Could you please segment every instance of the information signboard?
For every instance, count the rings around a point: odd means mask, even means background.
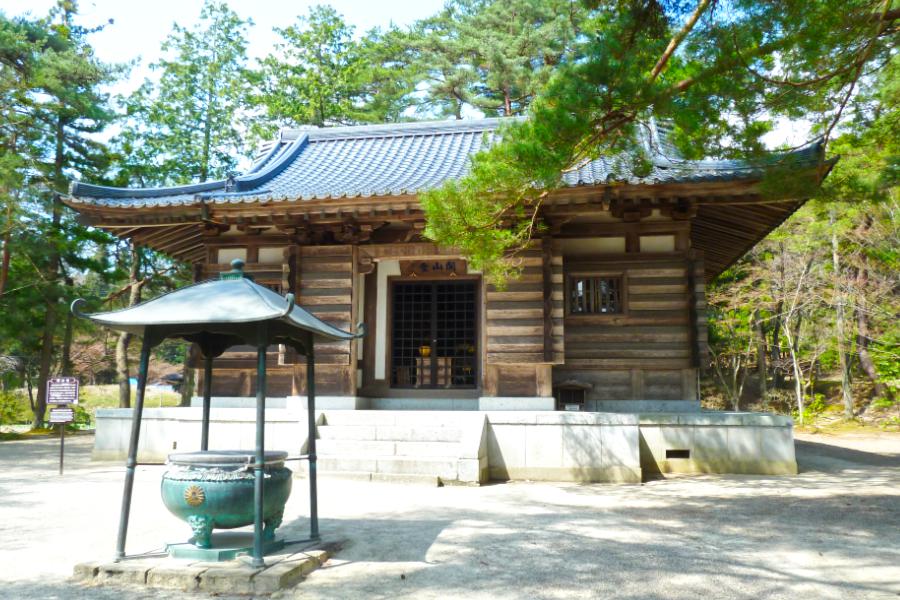
[[[49,420],[50,424],[62,424],[74,422],[74,409],[70,408],[51,408],[49,412]]]
[[[58,377],[56,378],[50,378],[47,383],[47,404],[78,404],[79,392],[79,380],[75,377]]]

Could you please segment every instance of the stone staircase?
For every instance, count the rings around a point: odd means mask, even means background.
[[[478,483],[482,478],[482,465],[486,477],[487,461],[483,440],[485,436],[485,420],[483,414],[458,412],[367,411],[336,410],[325,411],[317,428],[318,472],[324,475],[334,475],[372,480],[435,483]]]

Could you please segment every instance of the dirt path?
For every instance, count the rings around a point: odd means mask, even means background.
[[[335,559],[279,598],[464,598],[468,600],[534,598],[668,598],[896,599],[900,593],[900,436],[871,439],[798,435],[797,450],[802,473],[795,477],[712,476],[684,477],[633,485],[518,483],[471,487],[432,488],[323,479],[320,488],[321,528],[326,539],[345,542]],[[74,562],[109,557],[114,544],[123,466],[89,462],[90,439],[72,441],[66,477],[55,475],[57,445],[51,440],[0,443],[0,597],[21,600],[58,599],[146,599],[207,598],[203,596],[140,589],[87,588],[66,581]],[[128,552],[147,552],[187,536],[186,526],[167,514],[158,498],[160,467],[142,467],[138,473]],[[305,482],[298,479],[286,513],[285,535],[300,537],[307,532]]]

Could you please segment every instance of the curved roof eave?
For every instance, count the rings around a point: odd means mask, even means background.
[[[132,307],[100,313],[87,314],[80,311],[83,300],[73,301],[71,309],[74,314],[116,331],[122,331],[142,336],[151,329],[181,335],[205,332],[245,335],[249,327],[265,323],[282,324],[281,337],[289,337],[302,342],[301,332],[311,333],[320,341],[346,341],[361,337],[365,331],[354,333],[342,330],[319,319],[295,303],[291,293],[284,297],[245,278],[212,280],[196,283],[162,295]],[[203,310],[198,310],[199,302],[204,302]]]

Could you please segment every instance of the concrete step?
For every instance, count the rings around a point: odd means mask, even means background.
[[[467,418],[471,418],[470,414],[464,411],[398,411],[376,410],[330,410],[324,412],[324,421],[326,425],[357,426],[377,426],[386,425],[391,426],[424,427],[434,427],[447,426],[456,427]]]
[[[459,442],[462,436],[462,428],[449,426],[445,427],[423,425],[419,426],[375,425],[329,425],[318,425],[318,438],[323,439],[330,439],[411,442]]]
[[[339,472],[367,472],[376,475],[427,475],[455,481],[458,477],[458,463],[457,459],[426,457],[419,458],[397,457],[343,456],[322,456],[318,459],[317,467],[322,473]]]
[[[337,479],[359,481],[366,481],[380,483],[392,483],[425,485],[433,487],[437,487],[441,486],[445,483],[440,477],[433,475],[422,475],[408,474],[404,475],[381,473],[373,473],[365,471],[319,471],[318,474],[321,479]],[[307,475],[306,471],[295,473],[294,477],[298,479],[305,479]],[[458,483],[452,481],[448,483]]]
[[[317,427],[318,439],[325,440],[335,439],[336,440],[376,440],[375,426],[342,426],[320,425]]]
[[[379,441],[352,439],[329,438],[317,440],[317,453],[322,456],[328,455],[347,456],[353,455],[419,457],[442,457],[455,460],[459,455],[459,446],[458,442],[424,441],[409,442],[405,441]]]

